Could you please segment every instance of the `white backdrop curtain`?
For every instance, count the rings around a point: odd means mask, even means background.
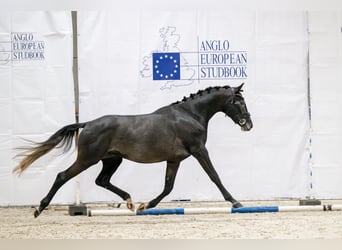
[[[310,71],[312,118],[312,161],[310,162],[312,171],[312,195],[319,198],[342,198],[342,160],[340,150],[342,146],[342,137],[341,128],[342,114],[341,110],[342,104],[342,23],[342,12],[333,11],[325,12],[310,12],[309,17],[310,55]]]
[[[341,167],[339,152],[341,135],[338,129],[340,100],[341,64],[341,12],[267,11],[186,10],[131,9],[127,8],[104,11],[78,11],[80,102],[80,120],[84,122],[108,114],[139,114],[151,112],[209,86],[220,85],[236,86],[245,81],[244,95],[254,123],[253,131],[244,133],[228,118],[221,114],[215,115],[209,125],[207,146],[213,162],[226,188],[238,199],[255,199],[302,198],[311,194],[320,198],[342,198],[340,185]],[[14,158],[16,147],[26,145],[22,138],[38,141],[44,140],[62,126],[74,122],[74,114],[72,68],[72,33],[70,12],[24,12],[0,13],[0,111],[3,118],[0,124],[0,205],[19,205],[38,204],[50,188],[58,172],[67,168],[75,160],[75,150],[58,158],[58,152],[47,155],[32,165],[20,178],[13,176],[12,170],[19,160]],[[134,201],[148,201],[160,193],[164,186],[165,163],[151,164],[139,164],[125,160],[111,181],[131,194]],[[229,41],[228,52],[243,52],[247,61],[234,62],[236,67],[245,67],[245,76],[226,79],[204,79],[199,57],[202,41]],[[165,200],[183,199],[200,200],[223,200],[222,196],[193,157],[183,161],[176,179],[174,190]],[[151,56],[153,52],[175,52],[181,55],[181,80],[169,81],[153,80]],[[81,174],[80,179],[81,202],[105,202],[120,201],[119,197],[95,185],[94,181],[101,168],[100,163]],[[13,34],[32,34],[36,42],[44,42],[43,54],[45,60],[15,60],[13,52],[14,48]],[[77,186],[73,179],[57,193],[52,203],[57,204],[74,203]],[[308,110],[308,73],[310,73],[312,112],[311,131]],[[310,160],[310,134],[312,155]]]

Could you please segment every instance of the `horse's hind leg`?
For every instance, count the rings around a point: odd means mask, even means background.
[[[167,162],[167,167],[166,172],[164,189],[161,194],[154,199],[152,200],[146,205],[142,203],[139,207],[137,212],[141,212],[145,210],[146,209],[155,207],[160,201],[172,191],[174,184],[176,176],[180,163],[181,162]]]
[[[59,173],[56,178],[54,183],[46,197],[41,200],[39,208],[35,210],[34,215],[36,217],[38,217],[43,210],[48,206],[54,196],[61,186],[62,186],[68,181],[92,165],[90,164],[88,165],[82,164],[78,161],[75,162],[75,163],[71,165],[68,169]]]
[[[126,192],[115,186],[110,183],[110,180],[112,176],[118,168],[122,161],[122,157],[119,157],[115,158],[110,158],[104,159],[102,160],[103,164],[103,166],[102,170],[96,179],[95,183],[100,186],[118,195],[124,200],[127,202],[127,206],[130,210],[134,211],[135,209],[134,205],[131,200],[131,196]]]

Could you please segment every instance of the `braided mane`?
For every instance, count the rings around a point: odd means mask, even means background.
[[[231,87],[227,85],[225,86],[221,86],[207,87],[207,88],[203,90],[199,90],[197,93],[193,93],[188,96],[190,97],[186,97],[184,96],[182,100],[171,104],[172,105],[174,105],[185,102],[190,99],[191,100],[199,96],[202,96],[206,94],[210,94],[213,91],[217,91],[223,88],[226,89],[232,88]]]

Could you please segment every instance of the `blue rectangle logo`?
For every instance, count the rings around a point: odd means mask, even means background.
[[[171,52],[173,53],[171,53],[166,52],[162,53],[154,53],[152,54],[153,66],[153,80],[180,80],[180,53]]]

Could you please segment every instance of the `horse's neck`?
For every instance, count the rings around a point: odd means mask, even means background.
[[[201,122],[207,126],[208,123],[211,118],[218,112],[222,111],[222,108],[226,99],[223,95],[219,95],[219,93],[214,93],[212,94],[208,94],[204,96],[196,98],[190,101],[188,105],[191,112],[200,117]]]

